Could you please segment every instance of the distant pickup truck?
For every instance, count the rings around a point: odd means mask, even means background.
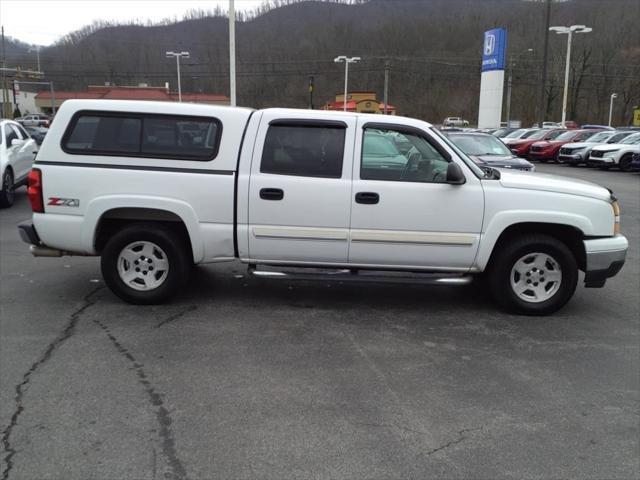
[[[39,114],[32,114],[17,119],[15,120],[24,126],[37,127],[43,127],[48,128],[50,124],[50,119],[48,116]]]
[[[620,232],[620,210],[613,193],[601,186],[560,177],[480,167],[429,123],[404,117],[289,109],[252,109],[160,102],[69,100],[62,105],[29,175],[28,195],[34,212],[32,220],[18,227],[35,256],[100,255],[104,280],[114,293],[130,303],[162,303],[186,284],[191,264],[242,260],[253,275],[262,277],[427,283],[446,285],[467,284],[474,276],[487,284],[501,305],[523,314],[548,314],[563,306],[575,292],[579,269],[585,271],[586,287],[600,287],[623,267],[628,244]]]
[[[448,117],[444,119],[443,126],[446,127],[468,127],[470,123],[466,120],[465,120],[460,117]]]

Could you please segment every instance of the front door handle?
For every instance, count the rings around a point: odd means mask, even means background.
[[[355,196],[356,203],[365,204],[375,204],[379,203],[379,194],[374,192],[358,192]]]
[[[284,193],[282,189],[274,188],[262,188],[260,191],[260,198],[266,200],[282,200],[284,196]]]

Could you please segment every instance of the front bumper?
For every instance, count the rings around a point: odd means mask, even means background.
[[[593,166],[611,166],[616,164],[617,163],[615,158],[613,157],[608,156],[598,157],[594,157],[590,156],[587,162],[588,165]]]
[[[585,240],[584,243],[586,255],[585,276],[584,281],[587,288],[598,288],[603,287],[607,279],[616,275],[622,268],[624,264],[628,247],[628,240],[622,235],[616,235],[612,237]]]
[[[574,154],[559,154],[558,156],[558,160],[571,164],[577,164],[585,162],[585,158],[581,155],[576,153]]]

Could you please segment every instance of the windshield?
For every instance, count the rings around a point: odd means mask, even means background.
[[[607,142],[612,144],[614,143],[618,143],[623,139],[629,136],[631,134],[628,132],[619,132],[621,133],[617,133],[610,138]]]
[[[451,135],[450,138],[452,142],[468,155],[507,155],[511,156],[511,151],[498,139],[490,135]]]
[[[630,135],[620,142],[622,144],[636,144],[640,142],[640,133],[635,133],[637,134]]]
[[[538,130],[529,130],[531,131],[527,131],[522,135],[518,138],[524,139],[532,137],[534,134],[538,133]]]
[[[519,137],[527,131],[524,129],[519,129],[514,131],[513,131],[505,136],[504,138],[521,138]]]
[[[555,140],[560,141],[570,140],[574,138],[576,136],[576,132],[574,131],[567,131],[569,132],[565,132],[555,138]]]
[[[613,136],[613,133],[609,132],[599,132],[591,137],[589,140],[591,142],[603,142]]]

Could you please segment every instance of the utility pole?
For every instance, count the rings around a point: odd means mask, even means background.
[[[6,106],[8,102],[8,93],[6,87],[6,76],[5,72],[6,64],[5,48],[4,33],[4,28],[2,25],[1,30],[1,39],[2,71],[2,76],[0,86],[2,90],[2,110],[0,113],[0,117],[9,117]]]
[[[513,71],[517,61],[522,55],[535,51],[531,48],[530,48],[511,58],[509,64],[509,74],[507,84],[507,90],[506,113],[506,126],[509,127],[511,114],[511,97],[512,91]]]
[[[309,76],[309,109],[313,109],[314,108],[313,103],[313,98],[314,82],[314,78],[313,76]]]
[[[540,84],[538,115],[538,124],[541,128],[545,118],[545,92],[547,73],[548,49],[548,43],[549,39],[548,37],[550,24],[551,0],[546,0],[546,16],[544,32],[544,40],[543,57],[542,74]]]
[[[235,15],[234,0],[229,0],[229,44],[230,66],[230,102],[231,106],[236,106],[236,75],[235,52]]]
[[[384,77],[384,88],[383,99],[384,107],[383,111],[384,115],[388,115],[388,92],[389,76],[390,64],[389,60],[385,60]]]

